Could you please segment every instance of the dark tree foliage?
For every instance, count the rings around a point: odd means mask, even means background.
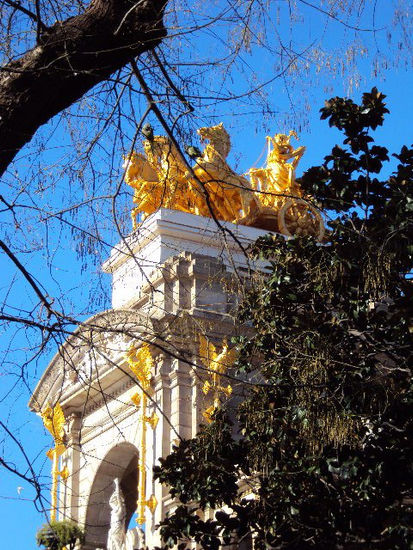
[[[239,312],[240,322],[247,322],[255,328],[254,336],[239,339],[238,375],[259,380],[234,412],[229,404],[215,415],[215,421],[194,439],[182,442],[156,471],[156,478],[171,486],[171,494],[179,500],[179,507],[160,526],[165,548],[178,542],[183,549],[190,538],[211,549],[253,536],[255,548],[328,549],[413,549],[412,512],[413,498],[412,443],[413,439],[411,367],[412,295],[411,279],[413,246],[413,150],[405,147],[395,156],[399,164],[391,176],[380,179],[380,173],[387,171],[388,150],[375,144],[370,132],[383,123],[385,112],[384,96],[374,89],[358,105],[347,99],[333,98],[321,109],[322,117],[345,133],[344,149],[336,145],[320,166],[309,169],[300,183],[333,217],[328,241],[323,246],[308,237],[291,239],[269,236],[257,240],[251,253],[269,263],[267,275],[259,274]]]

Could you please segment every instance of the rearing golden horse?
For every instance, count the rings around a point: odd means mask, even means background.
[[[192,196],[193,192],[187,178],[187,169],[185,161],[171,140],[165,136],[154,136],[152,140],[144,140],[143,145],[146,156],[140,153],[132,152],[125,162],[125,182],[135,189],[133,201],[137,205],[131,212],[134,228],[136,228],[136,219],[138,214],[142,212],[142,220],[162,207],[178,209],[187,212],[192,212],[194,200]]]

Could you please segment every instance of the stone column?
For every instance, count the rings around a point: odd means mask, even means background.
[[[192,381],[188,365],[181,360],[173,359],[173,368],[169,376],[170,381],[171,399],[171,413],[170,420],[173,427],[181,438],[190,438],[192,435]]]
[[[167,456],[170,451],[171,429],[170,423],[171,409],[171,403],[168,371],[170,367],[170,357],[166,357],[162,354],[156,359],[156,373],[154,379],[154,403],[151,404],[149,414],[155,412],[159,419],[155,431],[150,430],[150,440],[147,441],[147,463],[148,467],[147,484],[147,492],[148,498],[153,492],[157,501],[157,506],[154,514],[147,513],[147,523],[146,527],[147,539],[150,538],[151,546],[160,545],[159,534],[155,532],[155,525],[159,523],[165,516],[164,503],[165,499],[168,495],[168,490],[158,482],[154,481],[152,471],[154,465],[159,464],[159,458]]]
[[[192,393],[191,391],[192,405],[192,430],[191,437],[195,437],[199,431],[199,425],[203,422],[202,409],[204,405],[204,396],[202,390],[202,385],[200,384],[199,375],[198,377],[194,371],[191,377]]]
[[[69,476],[66,481],[60,480],[60,499],[61,505],[59,513],[60,519],[70,519],[74,521],[79,521],[79,480],[80,458],[80,444],[79,439],[81,419],[80,413],[76,412],[71,414],[68,418],[67,445],[67,450],[62,457],[61,464],[61,469],[65,466],[69,469]]]

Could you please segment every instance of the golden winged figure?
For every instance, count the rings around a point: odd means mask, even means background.
[[[64,443],[64,439],[65,433],[64,428],[66,421],[63,411],[59,402],[53,407],[49,404],[41,413],[41,415],[45,428],[49,431],[53,438],[55,442],[56,446]]]
[[[137,348],[133,343],[130,347],[128,351],[125,355],[129,367],[138,379],[140,386],[147,392],[150,388],[150,383],[154,366],[154,362],[150,348],[149,343],[144,343],[141,347]]]
[[[201,360],[208,369],[214,371],[218,374],[222,374],[233,364],[237,357],[237,352],[235,348],[229,349],[226,339],[225,341],[224,339],[222,351],[218,353],[214,345],[202,335],[200,335],[200,346],[199,348]]]
[[[59,457],[65,452],[66,448],[64,440],[65,438],[65,428],[66,420],[59,401],[53,408],[50,404],[40,413],[45,427],[51,434],[55,443],[55,447],[48,450],[46,454],[53,464],[52,469],[51,507],[50,514],[50,520],[56,520],[57,504],[58,480],[59,476],[65,481],[69,475],[69,469],[66,467],[59,471]]]
[[[237,352],[235,348],[229,349],[226,339],[224,341],[222,351],[218,353],[215,346],[202,335],[200,335],[200,356],[203,363],[208,369],[211,376],[211,381],[205,380],[202,390],[206,396],[212,390],[214,394],[213,404],[204,411],[203,415],[208,422],[212,422],[212,416],[219,406],[219,394],[224,393],[228,398],[232,392],[232,388],[229,384],[225,387],[220,384],[221,377],[237,358]]]

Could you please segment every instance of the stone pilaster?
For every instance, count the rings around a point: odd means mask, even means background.
[[[67,440],[66,445],[67,449],[61,459],[60,469],[66,467],[69,472],[69,476],[66,481],[61,481],[60,486],[60,498],[59,515],[60,519],[70,519],[74,521],[79,521],[79,514],[78,503],[79,493],[80,449],[79,439],[81,419],[79,413],[72,413],[67,420]]]

